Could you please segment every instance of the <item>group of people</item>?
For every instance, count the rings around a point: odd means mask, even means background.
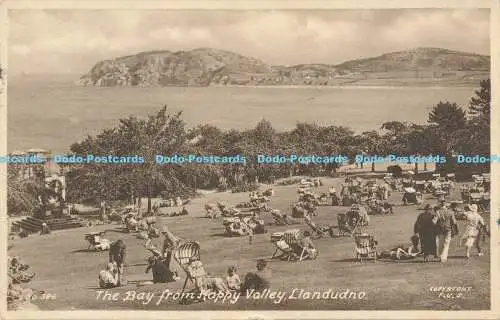
[[[124,267],[126,255],[127,251],[126,246],[122,240],[118,240],[111,243],[109,253],[109,261],[106,266],[106,269],[100,271],[99,276],[99,286],[102,288],[110,288],[122,286],[126,284],[126,281],[124,277]]]
[[[427,204],[424,208],[424,212],[419,215],[414,226],[414,234],[419,236],[422,254],[424,257],[424,261],[428,261],[432,255],[441,262],[446,262],[448,258],[448,252],[452,238],[459,234],[456,216],[457,211],[457,204],[454,203],[449,205],[442,201],[438,205],[434,206]],[[485,221],[479,213],[477,205],[472,204],[467,207],[463,214],[465,219],[465,229],[463,234],[460,239],[460,245],[465,245],[466,253],[466,257],[470,259],[471,253],[471,249],[475,243],[478,250],[478,255],[482,255],[480,244],[480,236],[484,233],[488,233]]]
[[[208,276],[204,270],[203,264],[196,258],[192,258],[187,266],[187,270],[194,281],[195,289],[200,292],[204,292],[208,290],[221,291],[238,291],[244,293],[249,289],[253,289],[257,291],[269,288],[270,282],[270,278],[267,268],[266,270],[267,262],[261,259],[257,261],[257,270],[254,272],[249,272],[241,282],[234,265],[227,270],[227,277],[224,279],[217,277]],[[154,245],[147,247],[154,255],[148,259],[148,265],[146,269],[147,274],[151,269],[153,273],[153,283],[165,283],[179,279],[179,275],[174,271],[172,272],[170,266],[172,256],[175,250],[182,244],[184,240],[176,236],[164,226],[161,233],[165,237],[161,251],[157,249]],[[127,252],[127,248],[122,240],[117,240],[111,244],[109,254],[109,260],[105,269],[100,271],[99,276],[99,286],[102,288],[112,288],[126,285],[126,281],[124,275],[124,266]]]
[[[267,266],[267,262],[263,259],[259,259],[256,264],[256,270],[252,272],[248,272],[245,276],[242,281],[238,274],[235,266],[228,267],[225,279],[208,275],[205,270],[200,260],[191,261],[187,269],[190,275],[194,278],[195,290],[197,294],[212,292],[221,292],[225,293],[238,292],[245,296],[248,290],[254,290],[254,292],[260,292],[270,287],[271,283],[271,273]],[[202,300],[204,298],[199,296]]]
[[[8,310],[17,309],[25,309],[29,305],[34,306],[31,302],[31,298],[34,293],[33,289],[27,288],[23,288],[20,283],[26,283],[31,281],[35,275],[34,273],[28,273],[27,271],[30,267],[29,265],[25,264],[17,257],[12,257],[8,256],[8,271],[7,302],[7,306]],[[34,308],[35,310],[38,308]]]

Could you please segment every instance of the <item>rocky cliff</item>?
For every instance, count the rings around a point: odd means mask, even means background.
[[[460,52],[437,48],[420,48],[399,52],[393,52],[370,58],[348,61],[337,65],[319,64],[306,64],[291,66],[271,66],[257,59],[226,51],[206,48],[196,49],[197,50],[172,52],[168,51],[152,51],[98,62],[88,73],[81,77],[78,83],[84,85],[107,87],[114,86],[199,86],[222,85],[343,85],[347,84],[374,85],[449,84],[465,84],[489,77],[490,67],[490,57],[476,54]]]

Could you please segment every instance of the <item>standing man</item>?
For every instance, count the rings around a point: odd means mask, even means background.
[[[446,262],[448,257],[449,248],[451,241],[452,236],[456,236],[457,224],[455,216],[453,212],[447,208],[446,204],[442,202],[440,205],[434,208],[435,213],[438,218],[436,226],[437,240],[437,253],[440,259],[440,262]]]
[[[176,236],[171,232],[170,232],[166,226],[163,226],[162,230],[162,234],[163,234],[165,238],[163,244],[162,250],[162,254],[166,261],[165,261],[167,268],[169,268],[172,256],[173,251],[177,248],[182,240],[182,239]]]
[[[110,245],[109,258],[109,262],[116,264],[118,273],[118,279],[117,286],[121,286],[126,284],[124,278],[124,266],[126,255],[126,247],[122,240],[117,240]]]

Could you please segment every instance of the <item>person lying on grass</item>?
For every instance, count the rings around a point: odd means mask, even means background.
[[[419,237],[414,234],[411,238],[411,242],[412,244],[408,247],[404,245],[401,245],[390,250],[383,251],[378,255],[382,258],[388,258],[394,260],[408,260],[413,259],[423,254],[419,248]]]

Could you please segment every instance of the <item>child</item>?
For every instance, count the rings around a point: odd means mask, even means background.
[[[241,281],[239,277],[236,273],[236,267],[234,266],[230,266],[227,271],[228,275],[226,278],[227,287],[232,291],[239,291],[241,287]]]
[[[411,238],[412,245],[408,248],[406,248],[402,245],[392,249],[381,252],[380,255],[381,258],[388,258],[396,260],[407,260],[415,258],[421,254],[419,247],[419,237],[414,234]]]
[[[115,268],[115,264],[110,262],[105,270],[101,270],[99,274],[99,287],[102,288],[113,288],[117,286],[118,286],[119,275],[116,266]]]

